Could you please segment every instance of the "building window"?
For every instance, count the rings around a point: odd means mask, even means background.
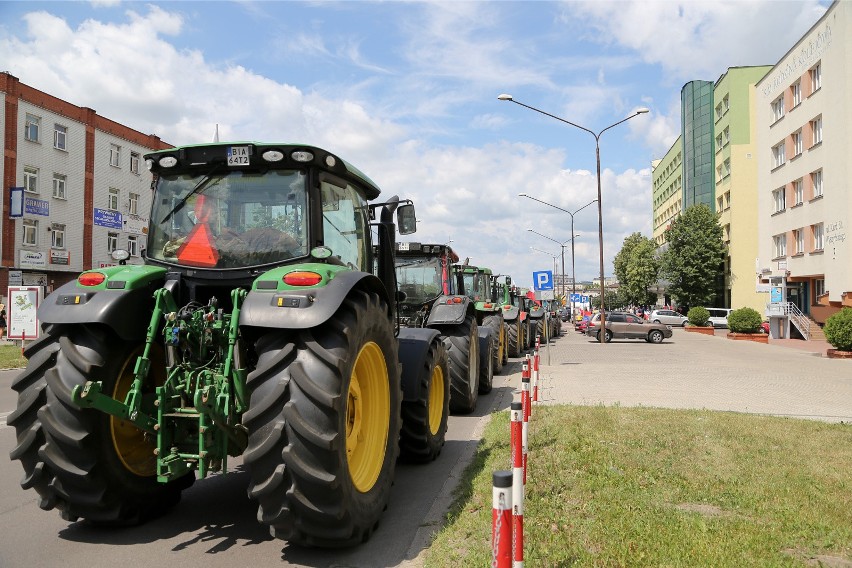
[[[25,192],[34,193],[38,193],[38,174],[39,170],[33,167],[25,166],[24,169],[23,179]]]
[[[53,174],[53,190],[52,194],[54,198],[61,199],[66,199],[66,176],[59,174]]]
[[[824,295],[825,293],[825,282],[824,278],[820,279],[813,279],[813,285],[815,300]]]
[[[137,237],[133,235],[128,236],[128,243],[127,241],[129,255],[134,257],[138,255],[138,246]]]
[[[810,69],[809,73],[811,84],[811,93],[815,92],[821,88],[821,64],[817,63],[815,66]]]
[[[822,117],[820,116],[811,121],[810,125],[812,133],[812,145],[816,145],[822,143]]]
[[[774,258],[786,257],[786,235],[784,234],[773,236],[773,242]]]
[[[114,144],[110,144],[110,165],[116,167],[120,167],[120,156],[121,150],[120,146]]]
[[[51,229],[51,248],[65,249],[65,232],[66,226],[63,224],[59,224],[53,223]]]
[[[717,150],[721,149],[723,146],[722,133],[718,134],[716,138],[716,142]]]
[[[784,115],[784,99],[783,95],[771,103],[772,117],[773,123],[781,119]]]
[[[823,195],[823,170],[818,170],[810,174],[813,189],[813,193],[814,197],[819,197]]]
[[[793,107],[798,106],[801,102],[801,81],[798,81],[791,86],[792,102]]]
[[[24,134],[27,141],[39,142],[39,138],[40,118],[34,115],[26,114]]]
[[[23,219],[23,238],[22,243],[23,245],[36,246],[37,244],[38,221],[30,219]]]
[[[785,146],[784,142],[782,142],[772,148],[772,158],[773,168],[779,167],[785,164],[786,160],[785,151]]]
[[[723,97],[722,104],[723,110],[723,114],[725,114],[729,109],[729,95],[727,94]]]
[[[128,211],[129,213],[134,215],[138,214],[138,208],[139,194],[131,193],[129,194]]]
[[[730,134],[729,127],[725,127],[725,128],[722,133],[722,136],[723,146],[727,146],[729,144],[730,140]]]
[[[813,246],[815,251],[819,251],[823,250],[824,246],[824,223],[820,223],[812,226],[813,234]]]
[[[804,187],[803,180],[800,178],[794,182],[794,189],[795,205],[800,205],[803,203],[804,191]]]
[[[109,188],[108,201],[107,209],[112,210],[118,210],[119,198],[119,190],[116,188]]]
[[[111,253],[118,248],[118,233],[114,233],[110,232],[107,239],[107,253]]]
[[[796,132],[794,132],[792,136],[794,153],[794,157],[802,154],[803,150],[803,135],[801,129]]]
[[[786,191],[783,187],[773,191],[774,211],[776,213],[786,210],[786,196],[785,198]]]
[[[130,152],[130,171],[135,174],[139,174],[140,154],[136,152]]]
[[[793,231],[793,234],[795,246],[794,254],[798,255],[804,253],[804,231],[799,229]]]
[[[54,148],[62,150],[67,150],[67,127],[55,123],[54,128]]]

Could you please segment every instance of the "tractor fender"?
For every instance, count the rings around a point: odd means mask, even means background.
[[[438,330],[426,328],[401,328],[398,335],[399,343],[399,360],[402,366],[402,388],[404,401],[418,401],[421,395],[420,390],[424,381],[424,374],[430,371],[423,366],[431,343],[440,335]]]
[[[471,310],[471,300],[466,296],[441,296],[434,302],[426,323],[427,326],[446,325],[456,325],[462,323]],[[448,303],[448,299],[455,299],[457,298],[462,300],[458,303]]]
[[[512,321],[518,318],[520,313],[519,307],[515,306],[511,306],[507,309],[503,308],[503,316],[504,320],[508,321]]]
[[[539,319],[545,316],[545,310],[541,307],[535,307],[529,310],[529,315],[531,319]]]
[[[41,326],[56,324],[86,324],[97,323],[106,325],[124,340],[140,340],[145,338],[154,305],[154,291],[163,285],[163,278],[155,278],[145,284],[127,289],[113,289],[87,290],[78,286],[76,281],[68,282],[57,289],[43,300],[38,308],[37,315]]]
[[[357,271],[340,271],[325,286],[283,290],[270,290],[254,289],[248,293],[242,305],[239,320],[240,326],[287,329],[306,329],[315,327],[329,320],[341,305],[352,289],[357,286],[378,294],[390,305],[387,291],[378,278],[369,273]]]

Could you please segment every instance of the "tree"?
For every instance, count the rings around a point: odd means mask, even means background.
[[[709,304],[713,300],[720,267],[726,253],[726,247],[722,239],[722,229],[715,214],[704,203],[688,207],[682,215],[673,221],[670,228],[665,233],[668,247],[662,256],[661,275],[670,281],[669,291],[681,306],[697,306]]]
[[[613,261],[615,274],[620,284],[619,295],[624,304],[647,305],[649,298],[648,288],[657,282],[660,265],[660,261],[656,254],[656,246],[653,240],[636,232],[624,239],[622,248],[615,257]]]

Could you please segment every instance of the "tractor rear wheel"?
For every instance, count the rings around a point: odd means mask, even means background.
[[[354,289],[329,321],[316,328],[296,331],[272,330],[255,343],[259,361],[246,380],[250,391],[249,409],[243,417],[248,431],[248,446],[243,457],[250,474],[249,496],[259,503],[258,520],[269,526],[272,535],[300,545],[322,547],[344,547],[367,541],[388,503],[399,449],[401,393],[400,369],[393,327],[386,302],[376,294]]]
[[[492,365],[494,374],[499,374],[502,370],[504,362],[503,357],[503,352],[505,349],[505,341],[506,343],[504,321],[501,314],[487,315],[483,320],[483,326],[491,329],[494,344],[493,349],[493,361]],[[482,384],[480,384],[480,393],[482,393]],[[491,390],[489,385],[487,393]]]
[[[492,331],[480,339],[480,360],[479,383],[478,390],[479,394],[487,394],[491,392],[493,388],[494,365],[497,354],[497,341]]]
[[[474,315],[468,315],[462,323],[458,325],[441,329],[449,360],[450,384],[450,412],[468,413],[473,412],[476,406],[480,379],[479,368],[478,326]]]
[[[40,496],[39,506],[46,510],[58,508],[63,519],[74,521],[81,518],[94,523],[116,525],[137,524],[165,512],[180,500],[181,490],[192,484],[194,477],[191,473],[169,483],[157,482],[154,439],[130,423],[96,410],[79,408],[71,399],[71,389],[90,380],[100,380],[104,394],[123,401],[134,379],[134,367],[144,345],[121,341],[109,328],[93,325],[70,325],[54,328],[27,350],[29,361],[26,370],[14,381],[13,388],[19,393],[17,410],[10,416],[9,423],[17,429],[17,443],[10,458],[20,460],[25,469],[24,488],[34,488]],[[155,416],[153,388],[162,384],[165,374],[162,349],[152,348],[149,376],[143,387],[143,410]]]
[[[437,337],[432,341],[423,364],[420,388],[420,398],[415,401],[403,401],[402,406],[402,429],[400,439],[400,447],[401,457],[411,462],[424,463],[434,460],[440,454],[445,442],[449,409],[449,367],[447,354],[442,341]]]
[[[523,332],[523,328],[518,319],[507,322],[508,354],[512,357],[519,357],[522,355],[523,345],[523,338],[518,335]]]

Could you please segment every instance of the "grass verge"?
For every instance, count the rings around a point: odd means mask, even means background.
[[[848,425],[720,412],[609,407],[537,406],[528,428],[528,476],[524,506],[524,559],[527,566],[702,566],[723,567],[811,566],[852,567],[852,427]],[[508,412],[494,413],[475,457],[461,481],[445,524],[424,556],[425,567],[491,566],[491,488],[493,470],[511,470]]]
[[[0,345],[0,369],[9,369],[22,368],[26,366],[26,360],[21,353],[21,349],[20,346],[12,345]]]

